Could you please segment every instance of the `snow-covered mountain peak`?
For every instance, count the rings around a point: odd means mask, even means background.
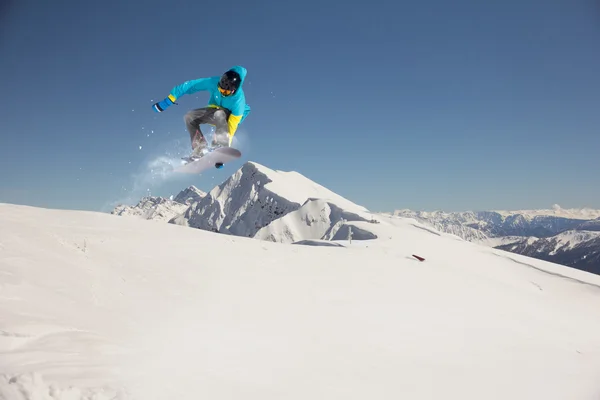
[[[358,212],[368,212],[367,209],[352,202],[310,179],[296,171],[288,171],[274,170],[255,162],[247,162],[232,178],[241,180],[248,179],[255,181],[258,184],[264,184],[265,189],[284,197],[291,201],[302,204],[311,199],[321,199],[330,201],[346,209],[352,209]]]
[[[290,172],[275,170],[254,162],[247,162],[224,182],[214,188],[196,204],[191,206],[183,215],[173,219],[172,223],[208,230],[253,238],[257,232],[277,219],[299,209],[308,202],[318,199],[333,204],[338,208],[351,213],[369,213],[366,209],[340,196],[319,184],[294,171]]]
[[[197,202],[201,199],[206,196],[206,193],[200,190],[193,185],[181,191],[178,195],[173,198],[173,201],[184,204],[190,205]]]

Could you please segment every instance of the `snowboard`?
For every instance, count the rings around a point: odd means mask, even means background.
[[[241,152],[235,148],[227,147],[220,147],[210,151],[206,154],[199,157],[186,157],[182,158],[186,163],[176,169],[177,172],[195,174],[200,173],[212,168],[222,168],[224,164],[239,158],[241,157]]]

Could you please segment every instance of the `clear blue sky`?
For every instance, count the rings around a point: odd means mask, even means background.
[[[276,169],[295,170],[375,212],[400,208],[462,210],[545,208],[557,203],[564,207],[600,207],[600,10],[590,1],[514,0],[500,1],[456,0],[343,2],[339,0],[275,1],[80,1],[0,0],[0,193],[0,201],[56,208],[108,210],[115,201],[136,200],[148,193],[167,196],[193,184],[208,191],[248,160]],[[182,117],[188,109],[205,106],[207,93],[185,97],[162,114],[153,113],[151,104],[164,98],[174,85],[196,78],[217,75],[236,64],[247,67],[246,98],[253,110],[236,135],[244,152],[242,160],[204,175],[152,180],[148,165],[155,159],[190,146]]]

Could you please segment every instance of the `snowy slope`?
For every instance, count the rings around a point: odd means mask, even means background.
[[[257,163],[247,162],[227,180],[213,189],[200,201],[191,207],[182,215],[169,222],[177,224],[205,230],[248,237],[253,237],[263,227],[293,211],[297,210],[306,202],[311,199],[320,199],[332,202],[350,212],[368,212],[362,207],[357,205],[294,171],[288,172],[273,170]]]
[[[297,246],[224,235],[173,225],[98,213],[44,209],[0,204],[0,398],[37,400],[176,399],[405,399],[597,399],[600,392],[600,276],[467,242],[406,218],[378,217],[380,223],[352,222],[357,228],[368,226],[378,239],[338,243],[345,247]],[[198,243],[211,249],[198,258]],[[411,254],[425,256],[425,262],[418,262]]]

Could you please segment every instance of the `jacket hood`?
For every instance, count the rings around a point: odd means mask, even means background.
[[[244,82],[247,72],[246,68],[245,68],[241,66],[235,66],[229,69],[229,70],[237,72],[240,76],[241,80],[241,84],[240,84],[241,86]]]

